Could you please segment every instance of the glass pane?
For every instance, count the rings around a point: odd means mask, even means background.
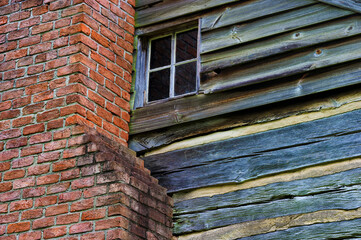
[[[180,95],[196,91],[196,62],[192,62],[190,63],[184,64],[177,66],[176,65],[175,76],[175,95]]]
[[[162,99],[169,98],[170,84],[170,69],[166,69],[158,71],[154,72],[151,72],[149,78],[149,89],[148,102]]]
[[[197,37],[198,31],[199,30],[195,29],[190,31],[184,32],[177,34],[176,49],[176,62],[179,62],[187,60],[196,58],[197,56]]]
[[[154,40],[151,41],[151,49],[150,64],[150,68],[152,69],[164,66],[170,65],[171,61],[171,36],[167,36],[169,37],[166,37]]]

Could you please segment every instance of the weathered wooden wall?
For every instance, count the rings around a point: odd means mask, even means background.
[[[131,121],[131,135],[129,146],[143,156],[146,165],[174,198],[174,233],[180,239],[338,239],[361,237],[361,17],[360,13],[361,5],[358,1],[319,0],[250,0],[246,1],[160,0],[138,0],[137,5],[137,32],[140,38],[159,31],[163,28],[200,19],[201,43],[201,73],[200,92],[196,95],[143,107],[133,111]]]

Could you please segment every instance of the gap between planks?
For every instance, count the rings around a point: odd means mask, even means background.
[[[351,96],[355,99],[350,99],[351,103],[342,103],[335,101],[335,108],[329,109],[321,110],[317,112],[305,113],[298,115],[287,117],[282,119],[276,120],[269,122],[235,128],[231,130],[224,131],[213,133],[206,135],[180,141],[152,151],[147,152],[143,157],[154,155],[177,150],[201,145],[224,140],[253,134],[267,131],[297,124],[316,120],[344,113],[359,109],[361,109],[361,94],[356,96]]]
[[[313,225],[319,223],[329,223],[354,219],[361,218],[361,208],[353,210],[323,210],[310,213],[290,215],[274,218],[253,221],[236,224],[201,232],[188,234],[179,236],[177,240],[189,240],[218,239],[220,240],[225,239],[235,239],[245,237],[288,229],[293,227]]]

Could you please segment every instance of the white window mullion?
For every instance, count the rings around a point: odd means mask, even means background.
[[[171,60],[170,77],[170,98],[173,98],[175,94],[174,95],[175,81],[175,71],[176,53],[176,34],[173,34],[172,36],[171,51],[172,49],[171,56]]]

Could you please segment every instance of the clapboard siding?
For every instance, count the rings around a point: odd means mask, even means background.
[[[202,67],[201,72],[208,72],[217,69],[221,69],[235,65],[240,64],[283,53],[293,50],[318,44],[334,40],[356,35],[361,33],[361,16],[357,15],[346,18],[340,19],[311,27],[305,28],[279,35],[269,39],[239,46],[235,48],[203,54],[201,57]]]
[[[288,239],[297,240],[303,240],[326,239],[359,239],[361,236],[361,218],[352,220],[326,223],[321,223],[312,225],[296,227],[281,231],[277,231],[275,232],[236,239],[239,240],[290,240]]]
[[[284,77],[295,74],[307,72],[313,70],[354,60],[361,58],[361,38],[358,36],[349,40],[344,39],[338,42],[331,44],[325,44],[302,50],[293,54],[281,55],[268,59],[263,62],[250,63],[243,66],[236,66],[232,68],[225,69],[216,76],[209,79],[206,78],[205,82],[201,84],[201,90],[205,92],[213,92],[222,91],[271,80]]]
[[[273,16],[264,18],[247,23],[234,25],[232,26],[205,32],[201,36],[201,53],[204,53],[217,50],[224,48],[241,44],[266,37],[278,34],[311,25],[331,20],[337,18],[353,14],[354,12],[322,4],[317,4],[299,9],[297,9]]]
[[[145,157],[145,164],[159,180],[162,185],[172,192],[212,185],[239,182],[266,175],[346,158],[361,156],[361,110],[356,110],[351,112],[327,118],[269,131],[199,146]]]
[[[201,31],[207,31],[227,26],[241,22],[247,21],[258,18],[270,15],[295,8],[310,5],[317,2],[310,0],[254,0],[252,1],[241,2],[231,6],[227,6],[220,9],[216,11],[202,17],[201,22]]]
[[[359,0],[319,0],[317,1],[322,2],[328,4],[329,4],[346,9],[351,10],[355,12],[361,13],[361,4]]]
[[[313,178],[283,183],[278,183],[256,188],[243,190],[227,194],[214,196],[206,202],[204,198],[191,200],[184,203],[180,202],[175,205],[175,214],[174,219],[175,223],[175,233],[180,234],[188,232],[207,230],[214,228],[243,222],[296,214],[313,212],[321,210],[338,209],[350,210],[361,207],[361,168],[317,178]],[[183,209],[184,213],[180,213]]]

